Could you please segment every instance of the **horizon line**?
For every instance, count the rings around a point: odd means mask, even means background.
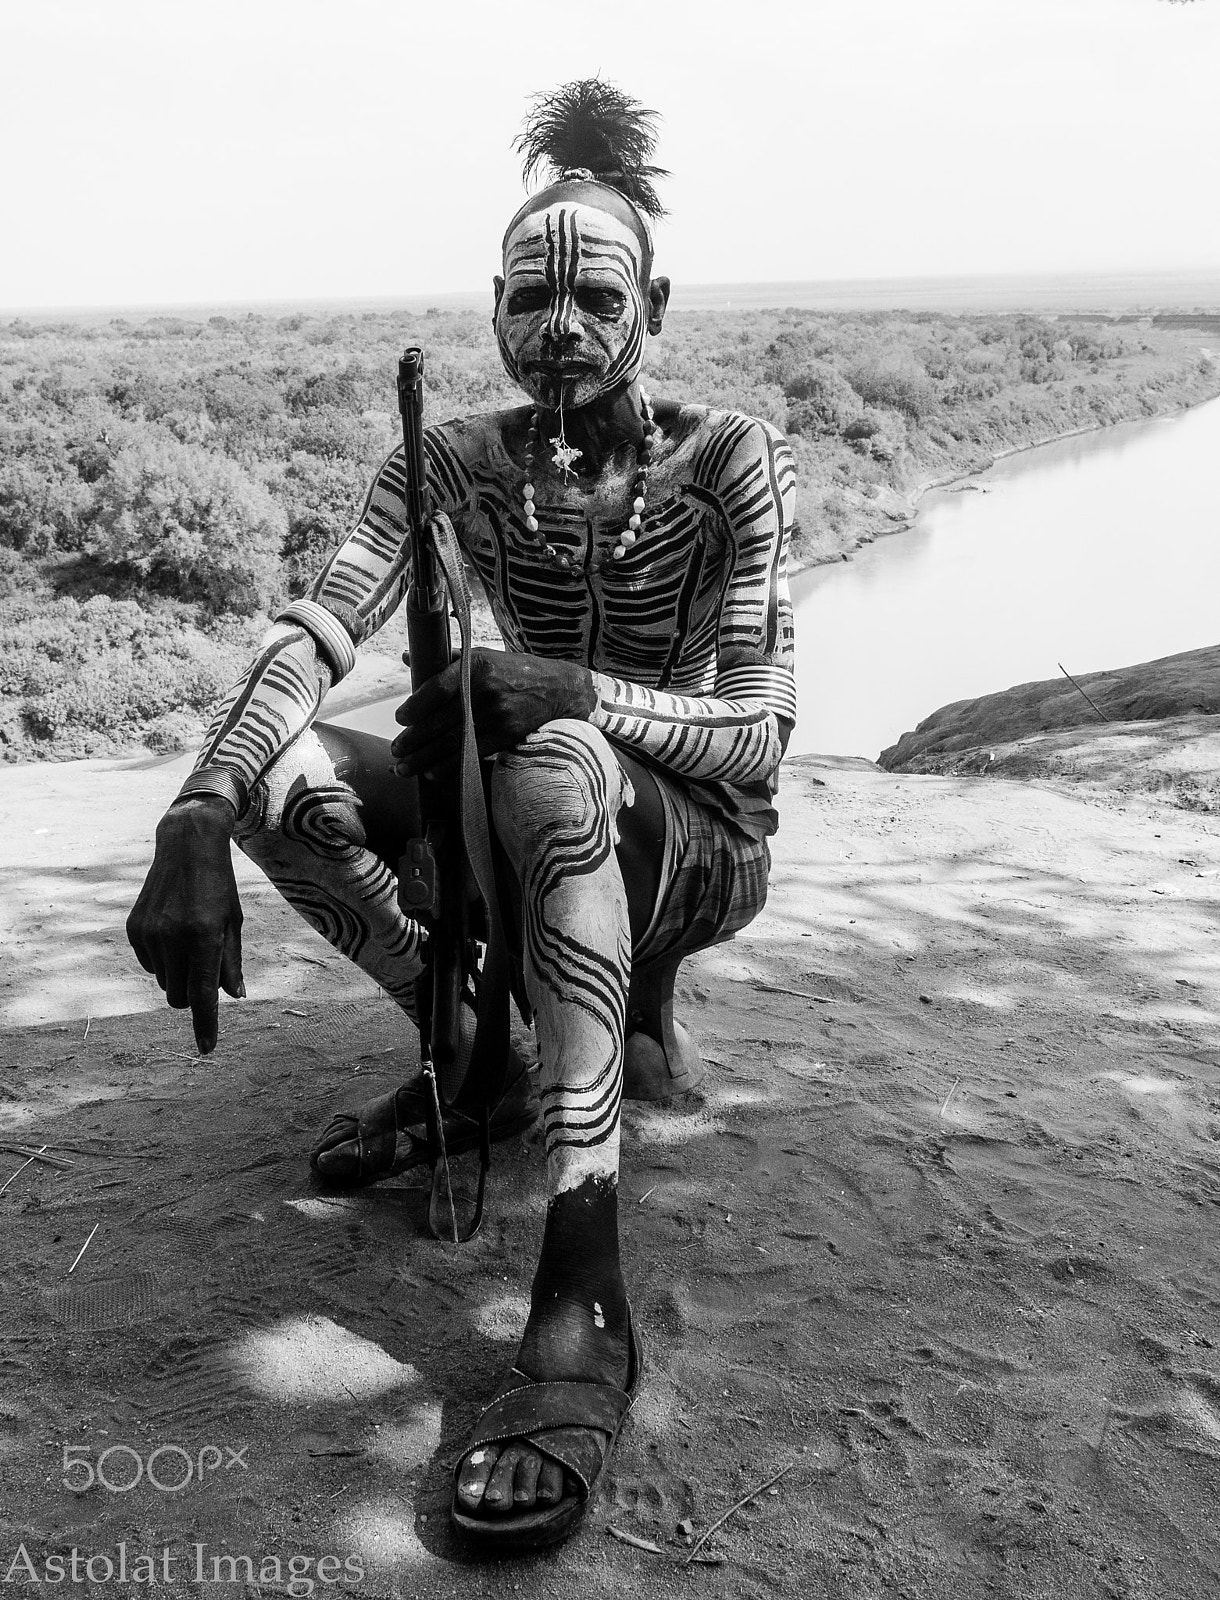
[[[1096,284],[1114,279],[1127,283],[1173,279],[1215,279],[1216,294],[1220,297],[1220,264],[1211,265],[1129,269],[1113,267],[890,275],[862,275],[827,278],[688,281],[678,285],[677,297],[685,293],[708,295],[720,291],[800,289],[805,292],[894,287],[921,288],[958,285],[1066,285],[1076,281]],[[454,302],[493,297],[489,286],[476,288],[341,295],[252,296],[241,298],[217,298],[0,306],[0,317],[7,321],[30,317],[121,315],[135,313],[159,315],[207,310],[222,313],[226,310],[254,312],[288,308],[383,307],[387,309],[408,309],[413,305],[452,307]]]

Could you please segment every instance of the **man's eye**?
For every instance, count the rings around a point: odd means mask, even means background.
[[[547,309],[550,302],[550,294],[544,286],[517,288],[510,294],[506,310],[511,315],[522,315]]]
[[[578,289],[575,296],[576,302],[580,309],[598,317],[612,319],[621,315],[625,304],[625,297],[616,290],[589,287]]]

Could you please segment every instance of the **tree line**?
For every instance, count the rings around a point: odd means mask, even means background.
[[[429,417],[437,419],[521,402],[502,370],[486,313],[434,310],[420,316],[398,311],[36,323],[14,321],[0,331],[0,751],[8,760],[99,753],[136,738],[169,750],[197,736],[201,717],[237,670],[269,613],[303,588],[353,522],[372,474],[398,437],[393,387],[397,355],[410,342],[427,349]],[[648,384],[657,395],[749,411],[788,431],[799,463],[798,559],[829,559],[871,528],[885,491],[898,494],[942,468],[966,468],[1001,448],[1073,427],[1156,411],[1220,387],[1188,337],[1133,324],[1039,318],[769,311],[683,313],[677,307],[649,351]]]

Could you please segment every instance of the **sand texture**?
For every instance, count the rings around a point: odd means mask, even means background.
[[[172,1552],[174,1584],[96,1594],[243,1594],[243,1587],[191,1582],[194,1554],[357,1559],[363,1597],[531,1594],[558,1600],[684,1595],[909,1600],[1197,1600],[1220,1591],[1220,823],[1142,795],[885,772],[863,761],[805,757],[786,770],[770,906],[746,934],[683,968],[679,1007],[710,1062],[703,1090],[672,1107],[627,1107],[622,1186],[625,1256],[648,1365],[637,1406],[581,1533],[554,1554],[480,1568],[466,1564],[447,1528],[450,1462],[516,1346],[543,1218],[542,1148],[530,1135],[498,1150],[484,1234],[459,1252],[426,1237],[422,1182],[409,1176],[346,1198],[324,1197],[309,1180],[306,1151],[330,1112],[398,1082],[413,1054],[394,1009],[244,871],[248,1001],[224,1005],[220,1048],[206,1061],[125,950],[121,922],[142,877],[153,826],[186,763],[87,762],[6,770],[0,1184],[40,1145],[67,1166],[27,1165],[0,1195],[5,1276],[0,1319],[0,1556],[53,1552]],[[178,1493],[62,1486],[64,1444],[94,1463],[105,1448],[244,1451],[246,1466],[215,1466]],[[704,1549],[719,1562],[684,1569],[683,1519],[699,1534],[745,1493],[786,1467],[786,1476],[717,1531]],[[131,1476],[131,1455],[110,1457],[112,1479]],[[157,1472],[174,1482],[183,1458],[161,1457]],[[286,1578],[244,1592],[288,1593]]]

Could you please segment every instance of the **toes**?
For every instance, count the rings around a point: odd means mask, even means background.
[[[514,1483],[516,1471],[525,1453],[525,1447],[518,1443],[510,1443],[502,1451],[492,1471],[483,1495],[483,1510],[492,1513],[512,1510],[514,1499]]]
[[[523,1452],[514,1474],[513,1499],[515,1506],[529,1508],[535,1504],[536,1493],[539,1476],[543,1463],[543,1458],[534,1450],[530,1449]]]
[[[316,1170],[321,1174],[339,1176],[358,1171],[360,1158],[360,1147],[358,1138],[353,1139],[349,1131],[336,1132],[335,1142],[320,1145],[314,1154],[313,1161]]]
[[[540,1504],[555,1504],[563,1497],[565,1476],[562,1467],[557,1463],[548,1459],[542,1459],[535,1491],[536,1501]]]
[[[470,1452],[463,1462],[458,1481],[457,1499],[464,1508],[471,1511],[477,1511],[482,1503],[488,1483],[497,1464],[499,1454],[494,1446],[479,1447]]]
[[[500,1516],[556,1504],[566,1497],[579,1497],[580,1489],[576,1480],[557,1463],[544,1457],[525,1441],[513,1441],[500,1450],[493,1446],[484,1446],[471,1451],[463,1461],[456,1489],[456,1501],[464,1511],[489,1516]]]

